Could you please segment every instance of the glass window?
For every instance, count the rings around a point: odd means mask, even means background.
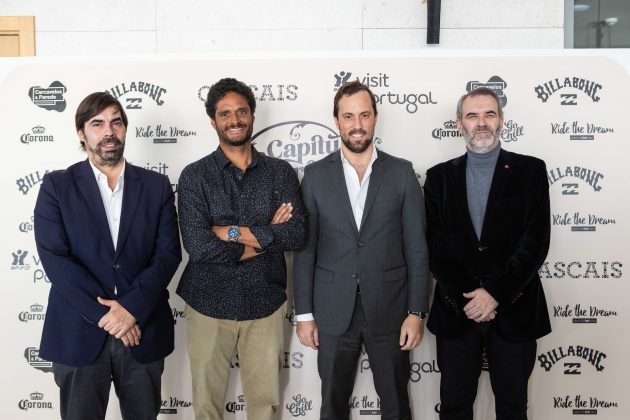
[[[630,48],[630,0],[573,0],[573,48]]]

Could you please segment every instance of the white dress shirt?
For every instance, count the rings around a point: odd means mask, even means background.
[[[103,173],[90,161],[99,189],[102,199],[114,248],[116,250],[122,208],[125,166],[124,164],[114,189],[110,190],[108,183],[107,176]]]
[[[357,229],[360,230],[369,184],[373,164],[378,157],[376,148],[372,145],[372,156],[362,180],[360,180],[357,172],[344,155],[344,149],[342,148],[340,153],[345,181]],[[312,313],[304,314],[296,315],[296,322],[315,320]]]
[[[89,161],[95,176],[104,207],[113,244],[115,250],[116,249],[122,208],[124,181],[125,164],[124,164],[113,191],[109,188],[107,176],[103,173],[94,165]],[[117,288],[115,285],[114,292],[117,295]]]

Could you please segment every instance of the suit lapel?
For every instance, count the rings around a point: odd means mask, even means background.
[[[77,176],[77,185],[86,202],[87,206],[93,215],[93,219],[96,223],[102,235],[106,240],[112,254],[114,253],[114,245],[112,241],[111,234],[107,220],[104,205],[94,173],[88,160],[85,160],[79,169]]]
[[[454,161],[453,165],[449,167],[450,180],[452,188],[455,193],[456,203],[455,201],[456,210],[470,236],[477,242],[477,236],[474,229],[470,215],[467,197],[466,174],[466,165],[467,159],[465,154]]]
[[[356,234],[358,234],[358,228],[353,214],[348,191],[345,180],[342,161],[340,156],[341,150],[339,150],[330,156],[330,169],[328,173],[330,176],[330,185],[333,185],[336,193],[339,199],[342,204],[343,212],[349,219],[353,227]]]
[[[366,199],[363,212],[360,229],[364,226],[371,209],[375,201],[379,188],[384,177],[386,161],[385,163],[387,155],[383,152],[378,152],[378,156],[372,166]]]
[[[488,229],[488,225],[493,219],[493,214],[496,208],[496,205],[503,193],[512,170],[511,160],[508,152],[501,150],[498,157],[488,197],[481,235],[482,242]]]
[[[123,198],[120,223],[116,251],[116,256],[118,256],[123,248],[127,239],[132,222],[134,218],[139,201],[140,202],[143,185],[139,180],[138,174],[133,166],[126,163],[124,179],[124,183]]]

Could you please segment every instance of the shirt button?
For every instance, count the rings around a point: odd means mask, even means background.
[[[120,267],[120,265],[118,264],[114,264],[112,267],[116,270],[118,270]]]

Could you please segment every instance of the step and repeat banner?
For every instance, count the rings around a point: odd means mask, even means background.
[[[370,86],[376,94],[379,111],[375,142],[382,151],[411,160],[422,184],[428,167],[464,153],[465,145],[454,124],[456,100],[468,90],[487,85],[498,93],[505,115],[501,146],[508,150],[536,156],[546,160],[552,207],[552,238],[549,256],[539,271],[548,297],[553,332],[538,342],[536,365],[530,383],[530,418],[539,420],[576,418],[627,419],[630,402],[626,381],[630,374],[630,335],[628,265],[630,202],[628,99],[630,95],[630,53],[621,51],[533,51],[511,52],[432,51],[390,54],[256,55],[193,57],[133,57],[121,59],[14,59],[0,61],[0,137],[3,149],[0,232],[4,259],[1,313],[3,344],[0,348],[0,417],[13,420],[58,418],[59,403],[50,363],[38,357],[39,338],[46,313],[50,282],[37,254],[33,232],[33,209],[43,175],[84,159],[74,127],[74,114],[80,101],[92,91],[108,91],[123,103],[129,118],[125,156],[132,163],[169,176],[175,192],[183,167],[213,151],[219,143],[202,104],[211,85],[222,77],[236,77],[251,86],[258,102],[254,131],[256,149],[289,162],[301,177],[304,167],[339,148],[339,136],[332,117],[333,94],[343,82],[357,79]],[[318,419],[320,398],[315,351],[301,346],[295,335],[295,320],[293,312],[286,316],[281,419]],[[167,360],[163,378],[161,420],[193,419],[183,302],[174,292],[187,257],[170,285],[171,305],[176,324],[176,350]],[[434,337],[427,331],[421,346],[413,351],[409,389],[415,419],[438,419],[440,370],[436,362]],[[363,353],[358,364],[356,384],[350,404],[353,419],[379,418],[379,401],[374,389],[367,354]],[[246,405],[239,378],[239,363],[235,356],[225,409],[225,419],[246,419]],[[487,372],[481,374],[475,419],[493,419],[493,400]],[[108,419],[120,419],[116,397],[112,392]]]

